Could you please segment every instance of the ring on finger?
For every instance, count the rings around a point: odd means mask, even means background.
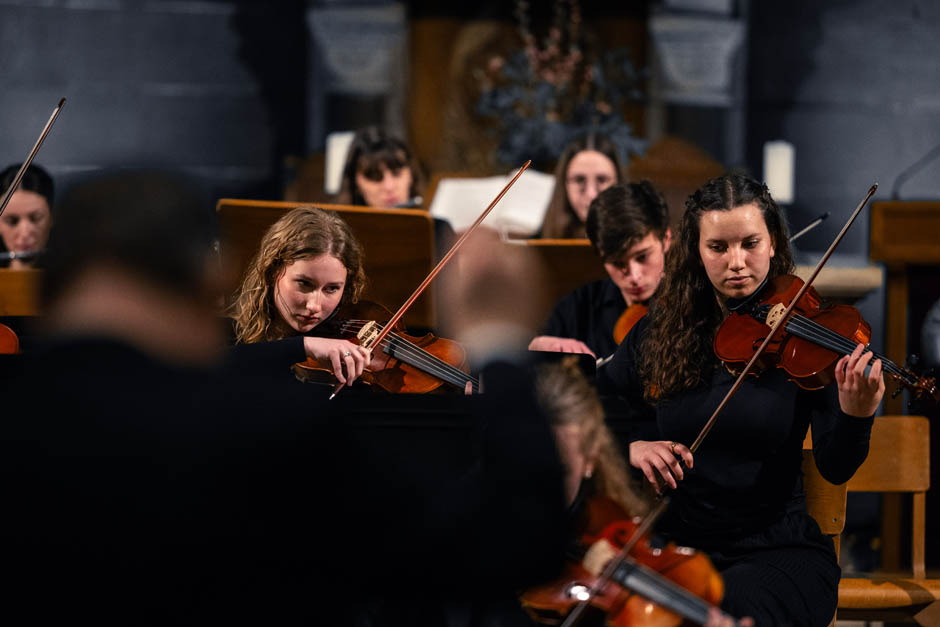
[[[673,454],[677,453],[676,452],[677,442],[673,441],[672,441],[670,445],[670,449]]]
[[[348,350],[343,353],[344,358],[345,357],[348,357],[352,355],[351,351]]]

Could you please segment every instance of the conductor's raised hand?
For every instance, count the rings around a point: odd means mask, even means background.
[[[653,486],[660,492],[663,485],[668,486],[673,489],[677,488],[678,482],[684,478],[683,465],[687,468],[693,468],[693,455],[686,445],[670,441],[645,441],[639,440],[631,443],[629,447],[629,460],[631,465],[641,470]]]
[[[871,351],[863,353],[864,345],[858,344],[852,353],[841,358],[836,364],[835,372],[840,408],[848,415],[859,417],[868,417],[875,413],[884,395],[885,389],[884,378],[882,372],[882,360],[874,359]],[[866,374],[866,369],[870,364],[870,369]]]
[[[330,364],[333,372],[339,382],[348,385],[352,384],[362,373],[371,360],[371,350],[343,339],[337,339],[313,337],[304,337],[304,345],[307,356],[324,364]]]

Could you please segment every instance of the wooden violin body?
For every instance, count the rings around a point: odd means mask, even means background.
[[[648,311],[648,306],[640,303],[635,303],[627,307],[615,323],[613,331],[613,339],[619,345],[623,340],[632,328]]]
[[[477,389],[477,381],[468,375],[467,354],[461,345],[451,340],[437,337],[429,333],[422,337],[408,336],[397,324],[395,330],[382,339],[380,348],[373,347],[372,358],[361,378],[363,382],[393,393],[410,393],[421,394],[435,391],[449,384],[463,392],[467,382],[471,382],[473,389]],[[364,301],[352,305],[341,307],[330,319],[315,328],[316,336],[346,339],[355,343],[369,346],[370,337],[375,334],[391,316],[390,312],[380,305]],[[294,366],[295,375],[303,381],[320,383],[335,384],[331,366],[311,359]]]
[[[7,326],[0,324],[0,354],[15,354],[19,352],[19,341],[15,332]]]
[[[590,499],[585,505],[584,516],[586,525],[577,548],[577,561],[569,562],[562,576],[556,581],[530,588],[521,595],[521,603],[530,616],[541,624],[560,625],[578,603],[585,600],[588,590],[593,591],[588,602],[588,613],[605,617],[603,624],[620,627],[676,626],[689,621],[701,623],[707,622],[709,610],[722,599],[724,588],[723,581],[706,556],[691,549],[670,544],[662,547],[653,546],[647,537],[640,538],[631,549],[627,559],[618,565],[609,579],[602,578],[600,573],[637,531],[637,522],[628,519],[620,507],[607,499]]]
[[[770,367],[782,367],[792,380],[805,389],[818,389],[834,381],[834,366],[841,357],[852,352],[859,343],[867,346],[871,339],[871,328],[856,309],[846,305],[824,306],[817,292],[811,287],[801,298],[789,319],[777,331],[755,365],[755,373]],[[750,300],[732,312],[719,328],[714,341],[715,354],[733,371],[741,370],[767,336],[772,326],[804,284],[798,276],[782,275],[772,280]],[[940,395],[934,380],[917,376],[876,352],[874,357],[882,360],[885,374],[913,392],[916,396],[940,401]]]

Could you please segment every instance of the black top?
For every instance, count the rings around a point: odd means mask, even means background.
[[[358,607],[381,607],[384,595],[413,601],[415,588],[427,597],[477,598],[480,589],[507,594],[560,565],[566,533],[561,471],[551,430],[536,404],[529,375],[508,363],[487,365],[488,393],[474,396],[342,395],[332,402],[303,384],[252,374],[259,361],[295,360],[298,339],[235,349],[224,369],[185,368],[159,361],[122,342],[105,338],[63,338],[22,356],[17,374],[0,380],[5,419],[0,424],[0,476],[4,477],[3,535],[18,539],[4,554],[5,604],[10,615],[28,612],[36,624],[92,616],[97,624],[349,624]]]
[[[576,339],[585,343],[595,354],[599,358],[607,357],[616,351],[617,345],[613,338],[614,325],[627,307],[620,289],[608,278],[586,284],[576,289],[557,303],[542,331],[542,335]]]
[[[713,429],[695,454],[694,469],[688,469],[658,530],[677,541],[704,549],[719,548],[765,528],[792,512],[806,516],[801,473],[802,445],[808,426],[812,425],[813,449],[818,468],[826,479],[837,484],[847,481],[866,457],[873,418],[850,417],[839,409],[836,386],[816,391],[805,391],[789,381],[782,369],[772,369],[756,377],[748,377],[717,419]],[[636,366],[636,352],[650,319],[644,318],[632,329],[609,364],[598,373],[600,386],[615,389],[628,401],[628,440],[673,440],[690,446],[709,417],[736,379],[720,364],[713,369],[710,383],[658,402],[654,408],[642,400],[643,387]],[[780,540],[800,542],[800,537]]]

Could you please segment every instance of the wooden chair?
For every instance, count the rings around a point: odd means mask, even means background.
[[[924,550],[926,530],[925,509],[925,494],[930,485],[929,423],[924,416],[884,416],[875,419],[868,458],[846,485],[849,491],[911,494],[912,502],[911,570],[903,573],[876,573],[865,575],[850,574],[842,579],[839,590],[839,617],[850,618],[858,615],[881,620],[897,618],[909,619],[926,606],[940,599],[940,580],[926,578]]]
[[[879,572],[868,574],[845,573],[839,585],[838,618],[844,619],[891,620],[911,620],[913,616],[940,598],[940,580],[926,578],[924,551],[926,529],[925,512],[925,494],[929,486],[929,423],[923,416],[883,416],[875,419],[868,458],[845,486],[832,486],[820,476],[813,463],[811,450],[804,450],[804,485],[807,495],[807,509],[827,534],[832,535],[834,528],[844,524],[845,491],[911,494],[913,501],[912,532],[912,567],[910,572],[900,573]],[[843,491],[841,515],[843,520],[838,521],[840,513],[837,502],[819,497],[839,488]],[[808,435],[803,449],[812,448]]]
[[[847,488],[845,484],[835,485],[825,480],[817,468],[812,450],[811,436],[807,434],[804,444],[802,467],[804,478],[804,488],[807,509],[817,522],[822,532],[833,540],[835,552],[838,557],[840,547],[840,540],[845,524],[847,493]],[[834,615],[830,627],[836,622]]]

